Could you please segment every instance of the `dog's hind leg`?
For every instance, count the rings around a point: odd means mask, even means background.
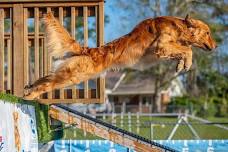
[[[80,83],[82,81],[88,80],[91,77],[96,74],[94,71],[93,63],[92,63],[90,58],[84,57],[72,57],[74,58],[68,60],[62,65],[60,65],[60,68],[56,70],[56,72],[50,75],[43,77],[39,79],[27,89],[29,89],[29,93],[24,96],[25,101],[26,100],[32,100],[36,98],[43,93],[53,90]]]
[[[89,79],[90,76],[86,74],[78,74],[82,77],[81,78],[77,77],[63,77],[57,74],[52,74],[54,75],[49,75],[38,80],[31,86],[32,87],[27,89],[29,89],[29,93],[24,96],[24,99],[27,100],[32,100],[36,98],[40,95],[46,92],[48,92],[55,89],[58,89],[75,84],[79,84],[82,81]]]

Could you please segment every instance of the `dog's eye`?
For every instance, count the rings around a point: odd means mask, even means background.
[[[206,32],[207,35],[209,35],[209,32]]]

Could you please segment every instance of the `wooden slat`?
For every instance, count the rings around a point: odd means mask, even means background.
[[[76,12],[75,11],[75,7],[71,7],[71,34],[74,39],[75,39],[75,33],[76,35],[75,31],[76,33],[75,26],[76,26],[75,17]]]
[[[48,54],[46,44],[46,40],[44,37],[42,40],[43,54],[43,75],[44,73],[43,77],[44,76],[48,75]],[[48,97],[48,93],[46,93],[45,96],[46,99]]]
[[[11,14],[10,13],[11,8],[5,8],[4,11],[5,15],[4,13],[4,18],[7,19],[9,19]]]
[[[28,40],[28,28],[27,21],[28,17],[26,16],[28,16],[28,12],[27,8],[24,8],[24,85],[28,85],[29,83],[29,55]]]
[[[97,23],[97,42],[98,40],[97,44],[98,46],[102,46],[104,43],[104,4],[103,2],[99,2],[98,14],[96,15],[98,15],[97,20],[98,18]],[[99,86],[100,102],[102,102],[103,103],[105,99],[105,78],[103,78],[101,77],[99,81],[100,81]]]
[[[38,99],[38,102],[42,104],[46,104],[46,105],[50,104],[65,103],[65,104],[68,103],[72,103],[70,104],[75,103],[80,103],[89,104],[96,103],[100,103],[100,99],[94,98],[90,99],[50,99],[52,100],[48,99]]]
[[[44,53],[43,51],[44,58],[43,56],[44,59],[44,63],[43,61],[44,67],[44,75],[46,76],[48,73],[48,55],[46,43],[46,39],[44,39],[46,38],[42,39],[43,47],[42,45],[43,49]]]
[[[47,64],[48,69],[48,73],[46,74],[50,73],[50,72],[52,69],[52,56],[50,56],[49,53],[47,58],[48,60],[48,64],[47,62],[48,66]],[[49,91],[51,92],[48,92],[48,99],[52,99],[53,97],[53,91]],[[51,8],[49,7],[47,7],[47,12],[51,12]],[[47,52],[49,51],[48,49]]]
[[[59,7],[59,21],[62,26],[63,24],[63,7]]]
[[[97,28],[98,34],[97,32],[98,40],[97,38],[98,43],[97,41],[98,46],[102,46],[104,43],[104,5],[103,3],[99,3],[97,17],[98,21],[97,22],[97,26],[98,30]]]
[[[41,56],[40,61],[40,77],[43,77],[44,75],[44,52],[45,54],[43,46],[44,44],[43,39],[39,39],[40,43],[40,47],[39,45],[40,49],[40,58]]]
[[[71,8],[72,6],[68,7],[67,6],[64,10],[63,8],[63,16],[70,17],[71,15]],[[94,8],[96,7],[91,6],[89,7],[88,8],[88,16],[95,16],[95,10]],[[42,15],[46,12],[44,8],[42,6],[39,10],[39,16],[42,17],[44,16]],[[34,11],[32,10],[28,12],[28,18],[34,18]],[[5,19],[7,14],[7,18],[8,16],[8,11],[5,10]],[[82,16],[83,14],[83,10],[79,15]],[[65,5],[60,5],[63,6]],[[39,7],[38,5],[37,7]]]
[[[88,16],[95,16],[95,7],[88,7]]]
[[[73,7],[89,6],[95,6],[99,4],[96,2],[86,3],[88,2],[81,2],[79,3],[26,3],[25,2],[24,7],[58,7],[62,6],[67,7],[71,7],[75,6]]]
[[[40,39],[41,49],[40,53],[41,51],[41,54],[40,67],[41,65],[40,70],[40,76],[43,77],[47,74],[44,73],[47,72],[47,67],[46,69],[47,65],[47,53],[45,52],[44,43],[44,39],[42,39],[44,38]],[[45,95],[45,98],[47,94],[46,93],[42,95],[41,96],[42,99]]]
[[[84,33],[84,46],[87,47],[88,45],[88,8],[87,7],[83,7],[83,19]]]
[[[40,76],[40,59],[39,44],[39,9],[40,8],[36,7],[34,9],[34,30],[35,36],[34,41],[35,61],[35,80],[38,80]]]
[[[62,26],[63,24],[63,7],[59,7],[59,21]],[[64,90],[66,89],[62,88],[60,90],[60,99],[64,99]]]
[[[96,23],[95,21],[96,27],[96,42],[97,48],[99,45],[99,35],[98,37],[99,31],[99,23],[98,25],[99,19],[99,8],[97,5],[95,8],[95,15]],[[99,97],[100,99],[100,77],[96,79],[96,97]]]
[[[23,27],[23,5],[21,4],[14,4],[13,7],[13,38],[12,36],[13,40],[13,91],[14,95],[19,96],[17,97],[22,97],[24,93],[24,69],[23,62],[24,64],[23,49],[24,49],[23,42]]]
[[[39,67],[39,8],[36,7],[34,11],[34,22],[35,28],[34,26],[35,37],[34,41],[35,53],[35,79],[36,81],[39,77],[39,72],[40,74]]]
[[[76,32],[75,27],[76,26],[75,22],[76,24],[75,19],[75,7],[71,7],[71,35],[75,40],[75,33],[76,35],[75,30]],[[74,84],[71,88],[72,92],[72,97],[74,100],[77,96],[76,92],[76,88]]]
[[[11,43],[11,39],[7,39],[7,90],[12,90],[11,84],[12,78],[11,80],[12,75],[12,71],[11,73],[12,69],[12,60],[11,56],[12,58]]]
[[[28,35],[28,39],[34,39],[35,35],[34,32],[29,32]],[[5,39],[9,39],[11,35],[10,33],[5,33],[4,36]],[[39,38],[44,38],[44,36],[45,38],[44,33],[39,33]]]
[[[2,8],[9,8],[13,7],[13,4],[1,4],[1,9]],[[0,2],[1,3],[1,0]]]
[[[12,78],[12,70],[13,72],[12,66],[13,68],[12,63],[12,24],[11,24],[10,23],[10,28],[9,39],[7,39],[7,90],[11,92],[8,93],[12,93],[13,89],[12,88],[12,83],[13,79]],[[6,9],[5,12],[8,12],[8,18],[10,18],[11,19],[11,23],[12,23],[12,12],[12,8],[8,8],[10,9]]]
[[[84,33],[84,46],[87,47],[88,45],[88,7],[84,6],[83,9],[83,19]],[[89,97],[88,90],[89,89],[88,86],[88,80],[84,82],[84,98],[88,98]]]
[[[3,92],[4,90],[4,9],[0,9],[0,92]]]
[[[96,98],[100,97],[98,93],[98,85],[97,85],[99,81],[99,78],[96,78],[95,82],[96,84]]]

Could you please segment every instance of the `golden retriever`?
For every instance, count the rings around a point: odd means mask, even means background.
[[[208,25],[199,20],[193,19],[187,15],[185,19],[169,16],[165,16],[147,19],[138,24],[130,33],[100,47],[95,48],[81,47],[67,32],[54,17],[51,13],[48,13],[44,19],[46,27],[48,49],[50,54],[59,58],[63,58],[64,62],[57,69],[54,73],[38,79],[34,84],[25,88],[29,90],[29,93],[24,96],[24,99],[29,100],[36,98],[41,94],[56,89],[61,88],[87,80],[97,75],[110,68],[121,67],[129,67],[136,64],[149,64],[164,59],[178,60],[176,71],[179,72],[182,70],[189,70],[192,64],[192,46],[198,47],[210,51],[216,48],[216,44],[212,37]],[[64,58],[64,54],[71,53],[71,56]]]

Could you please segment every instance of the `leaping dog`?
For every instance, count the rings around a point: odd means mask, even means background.
[[[46,26],[47,40],[49,53],[53,56],[61,58],[67,53],[71,53],[71,57],[64,58],[64,62],[56,69],[54,73],[43,77],[34,82],[35,83],[28,87],[29,93],[24,96],[24,99],[29,100],[34,99],[43,93],[56,89],[62,88],[70,85],[77,84],[98,75],[108,69],[117,67],[129,67],[140,64],[149,65],[162,59],[177,60],[176,72],[180,72],[182,70],[189,70],[192,64],[192,51],[191,47],[193,46],[201,48],[206,51],[211,51],[216,48],[216,43],[213,39],[208,25],[199,20],[193,19],[187,15],[185,19],[168,16],[147,19],[138,24],[130,33],[119,38],[103,46],[94,48],[81,47],[78,42],[76,42],[54,17],[51,12],[44,17],[44,22]]]

